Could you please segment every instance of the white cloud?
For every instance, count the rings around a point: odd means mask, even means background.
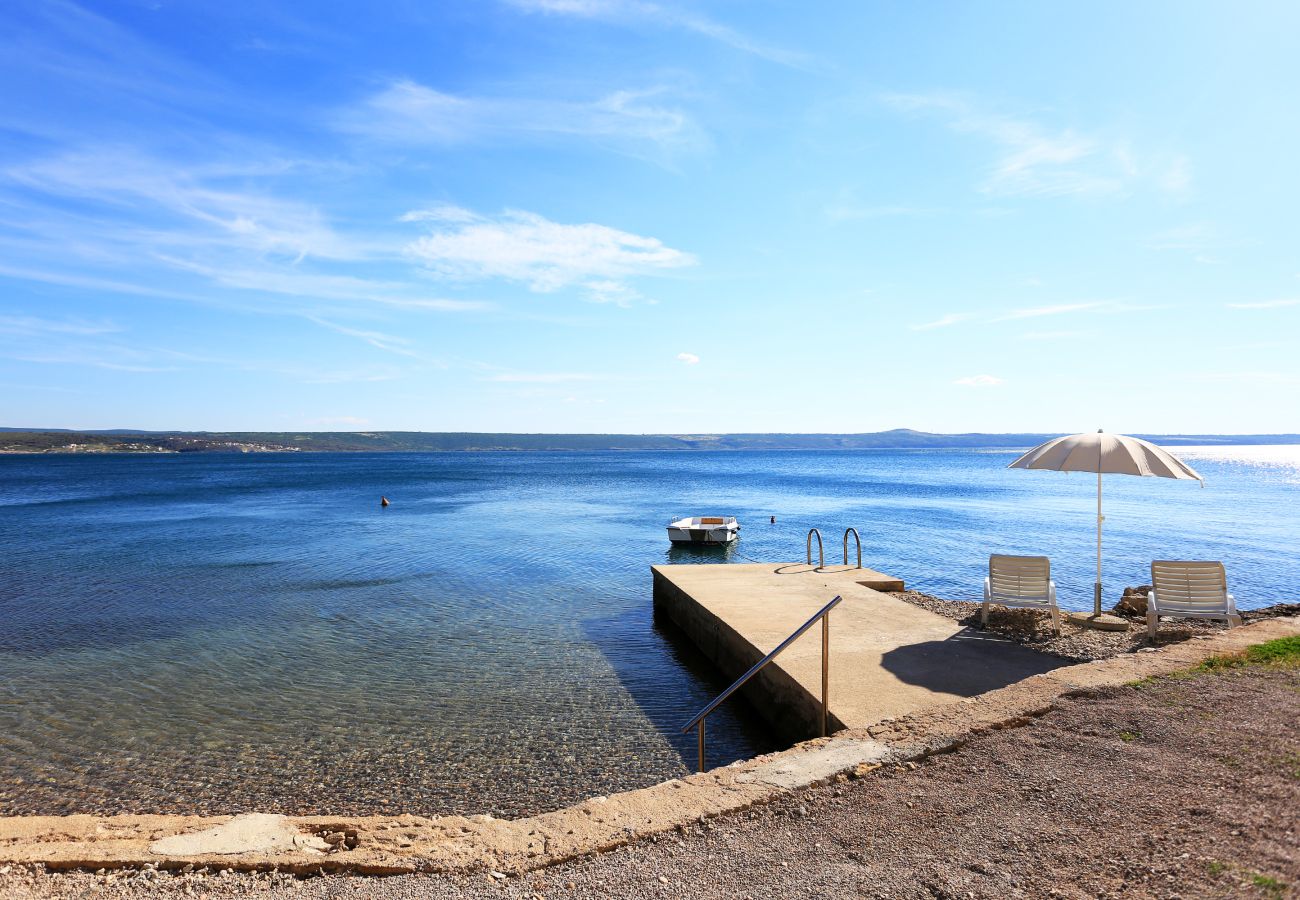
[[[957,313],[947,314],[934,321],[909,326],[914,331],[923,331],[949,327],[961,323],[989,324],[1083,313],[1099,315],[1130,313],[1168,308],[1164,305],[1127,303],[1113,300],[1042,305],[1001,312]],[[1087,333],[1075,331],[1045,331],[1022,334],[1020,338],[1028,340],[1042,340],[1081,336]]]
[[[587,373],[502,373],[489,377],[488,381],[500,383],[558,384],[562,383],[595,381],[601,379],[598,375]]]
[[[428,221],[443,222],[467,222],[476,220],[476,214],[466,209],[450,204],[441,204],[430,208],[410,211],[399,217],[399,221],[404,223]]]
[[[356,338],[378,349],[393,353],[410,357],[420,357],[418,353],[410,348],[410,340],[376,331],[352,328],[345,326],[314,316],[306,316],[309,320],[323,327],[341,334]]]
[[[1170,161],[1138,162],[1125,141],[1086,134],[1071,128],[1052,129],[1029,119],[987,111],[959,95],[942,93],[925,94],[887,94],[882,98],[887,105],[905,112],[934,113],[944,118],[952,131],[981,137],[1000,147],[1002,152],[979,188],[988,194],[1031,196],[1096,195],[1121,194],[1145,178],[1166,191],[1184,191],[1190,182],[1190,162],[1181,155]]]
[[[529,12],[594,19],[632,26],[638,26],[646,23],[688,31],[711,39],[738,50],[779,64],[803,68],[809,63],[804,55],[762,44],[725,25],[697,14],[683,12],[668,6],[642,0],[505,0],[511,6]]]
[[[1187,157],[1179,155],[1173,159],[1164,173],[1159,176],[1158,183],[1164,190],[1174,194],[1186,193],[1190,189],[1192,175],[1190,162]]]
[[[1229,303],[1225,305],[1230,309],[1251,310],[1272,309],[1290,307],[1300,305],[1300,299],[1280,299],[1267,301],[1249,302]]]
[[[1089,332],[1062,330],[1056,331],[1030,332],[1020,335],[1020,339],[1032,341],[1044,341],[1074,339],[1089,336]]]
[[[133,210],[138,215],[148,210],[199,229],[204,245],[218,244],[302,260],[308,257],[350,261],[361,256],[357,243],[343,238],[331,228],[320,211],[311,205],[237,187],[246,179],[284,172],[294,164],[279,161],[242,167],[215,165],[182,167],[129,151],[109,148],[85,153],[72,153],[6,170],[7,178],[31,190],[98,203],[110,211]],[[193,242],[193,232],[162,227],[147,233],[156,243]]]
[[[911,326],[911,330],[921,331],[947,327],[973,318],[971,314],[957,313],[951,313],[943,316],[936,320],[929,322]]]
[[[1212,250],[1222,243],[1216,227],[1210,222],[1194,222],[1162,231],[1152,235],[1145,244],[1151,249],[1197,251]]]
[[[123,330],[120,326],[104,320],[92,321],[77,317],[55,319],[22,315],[0,315],[0,335],[19,337],[38,337],[48,335],[94,336],[119,332]]]
[[[631,306],[637,301],[643,299],[642,295],[637,291],[624,283],[613,280],[588,281],[583,285],[586,290],[586,299],[594,303],[607,303],[626,308]]]
[[[501,279],[525,283],[534,291],[549,292],[572,286],[584,287],[596,299],[630,296],[624,280],[696,264],[693,255],[667,246],[659,240],[592,223],[570,225],[554,222],[532,212],[509,210],[497,217],[477,216],[468,221],[448,222],[408,246],[408,253],[439,275],[453,279],[474,280]]]
[[[658,156],[703,150],[709,143],[703,131],[688,114],[662,101],[667,89],[616,90],[595,98],[576,100],[546,98],[457,96],[410,80],[398,80],[339,116],[338,128],[370,138],[398,143],[447,145],[528,135],[540,138],[574,136],[609,142],[612,146],[636,153],[651,149]]]
[[[1148,311],[1167,308],[1166,304],[1136,304],[1110,300],[1051,305],[1013,310],[991,320],[995,322],[1008,321],[1062,315],[1083,312],[1099,314],[1118,314]]]
[[[981,388],[998,386],[1004,383],[1003,379],[995,376],[985,374],[981,374],[957,379],[952,383],[956,385]]]
[[[924,217],[947,212],[945,209],[899,205],[854,205],[845,201],[825,206],[823,213],[834,222],[881,218],[902,217]]]
[[[676,359],[681,362],[687,365],[694,365],[700,363],[700,357],[695,354],[687,352],[682,352],[677,354]]]
[[[1076,312],[1096,310],[1108,304],[1098,301],[1090,302],[1052,305],[1014,310],[1003,315],[994,321],[1002,321],[1058,315]]]
[[[179,269],[203,275],[218,284],[239,289],[315,300],[351,301],[402,308],[446,312],[468,312],[492,309],[494,304],[479,301],[429,297],[426,287],[401,281],[371,279],[348,275],[317,274],[294,267],[268,268],[242,268],[205,265],[174,257],[158,256],[162,260]]]

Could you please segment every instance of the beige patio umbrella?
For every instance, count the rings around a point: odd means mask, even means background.
[[[1192,468],[1162,448],[1138,438],[1105,433],[1099,429],[1097,433],[1082,433],[1053,439],[1029,451],[1010,464],[1009,468],[1088,472],[1097,472],[1097,563],[1094,593],[1094,616],[1101,616],[1102,586],[1102,475],[1107,473],[1201,481],[1204,487],[1204,479]]]

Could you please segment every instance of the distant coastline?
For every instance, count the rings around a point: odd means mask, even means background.
[[[908,449],[1011,449],[1033,446],[1057,435],[1049,433],[978,433],[942,434],[903,429],[857,434],[804,433],[666,434],[552,434],[382,431],[376,432],[153,432],[130,430],[81,431],[0,428],[0,453],[84,454],[89,453],[166,453],[401,452],[580,451],[827,450]],[[1300,434],[1180,435],[1142,434],[1144,438],[1169,446],[1223,445],[1300,444]]]

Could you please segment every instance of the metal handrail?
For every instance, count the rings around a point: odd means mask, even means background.
[[[812,528],[808,533],[806,545],[807,564],[811,565],[811,545],[813,535],[816,535],[819,549],[819,561],[818,568],[824,568],[824,552],[822,538],[818,529]]]
[[[850,527],[845,530],[843,541],[843,557],[844,565],[848,565],[848,556],[847,545],[849,533],[853,533],[857,550],[857,569],[863,568],[862,563],[862,549],[859,535],[855,527]]]
[[[841,596],[837,595],[761,660],[752,667],[681,728],[681,732],[686,733],[698,724],[698,771],[705,772],[705,719],[712,712],[820,619],[822,623],[822,669],[820,729],[822,738],[827,735],[829,686],[829,612],[843,600]]]

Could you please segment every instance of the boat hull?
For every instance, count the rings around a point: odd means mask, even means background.
[[[739,534],[736,529],[723,526],[692,528],[673,526],[667,526],[669,541],[675,544],[726,544],[735,540]]]

